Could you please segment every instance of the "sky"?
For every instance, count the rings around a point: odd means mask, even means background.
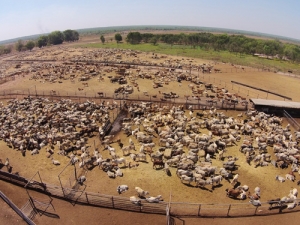
[[[67,29],[78,29],[100,27],[119,26],[142,25],[174,25],[208,27],[223,28],[265,33],[298,39],[300,40],[300,0],[138,0],[25,0],[0,0],[0,41],[26,36],[51,32],[57,30],[63,31]]]

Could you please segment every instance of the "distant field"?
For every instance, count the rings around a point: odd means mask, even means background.
[[[293,63],[285,61],[274,60],[270,60],[256,57],[249,55],[243,55],[227,52],[229,51],[208,51],[198,48],[194,49],[189,46],[179,45],[174,45],[172,46],[162,43],[155,45],[147,43],[139,44],[135,45],[124,43],[120,43],[118,44],[113,41],[104,44],[100,43],[92,43],[82,44],[76,45],[80,47],[95,48],[110,48],[129,49],[150,52],[187,57],[198,58],[209,60],[219,61],[224,62],[229,62],[235,64],[252,67],[261,68],[268,68],[272,71],[288,72],[286,71],[291,70],[296,74],[300,74],[300,64]]]

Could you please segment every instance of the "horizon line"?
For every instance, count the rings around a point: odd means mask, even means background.
[[[120,28],[125,28],[122,30],[131,30],[126,28],[134,27],[138,28],[139,27],[144,27],[144,29],[140,30],[145,30],[145,28],[149,27],[169,27],[173,29],[171,30],[178,30],[175,28],[188,28],[188,30],[193,30],[190,28],[202,30],[203,29],[212,30],[216,29],[217,30],[222,31],[222,33],[226,33],[226,31],[228,31],[232,33],[241,33],[242,35],[257,36],[258,35],[275,39],[288,40],[296,42],[300,42],[300,39],[284,36],[273,34],[259,32],[253,31],[242,30],[229,28],[211,27],[200,26],[180,25],[124,25],[126,26],[120,25],[115,25],[117,26],[97,27],[84,28],[72,29],[80,32],[84,32],[84,30],[92,29],[95,30],[99,29]],[[17,40],[21,40],[25,39],[26,40],[30,39],[30,37],[46,35],[50,33],[52,32],[48,33],[44,33],[28,35],[9,39],[3,40],[0,41],[0,44],[7,44],[15,42]],[[216,31],[210,31],[213,32],[218,32]],[[244,33],[249,33],[247,34]]]

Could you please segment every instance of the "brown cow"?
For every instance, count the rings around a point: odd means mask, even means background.
[[[238,198],[239,196],[242,192],[242,191],[235,189],[228,189],[228,188],[224,191],[228,192],[226,194],[227,197],[234,198]]]
[[[161,160],[156,160],[154,161],[153,162],[153,170],[155,168],[156,170],[157,166],[159,166],[159,168],[165,167],[164,166],[164,162]]]

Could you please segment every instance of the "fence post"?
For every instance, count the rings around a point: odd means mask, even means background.
[[[114,204],[114,200],[112,195],[112,207],[115,208]]]
[[[87,203],[90,204],[88,198],[87,193],[85,192]]]
[[[230,204],[228,209],[227,216],[228,217],[229,217],[229,213],[231,208],[231,204]]]
[[[200,215],[201,203],[198,208],[198,218]]]

